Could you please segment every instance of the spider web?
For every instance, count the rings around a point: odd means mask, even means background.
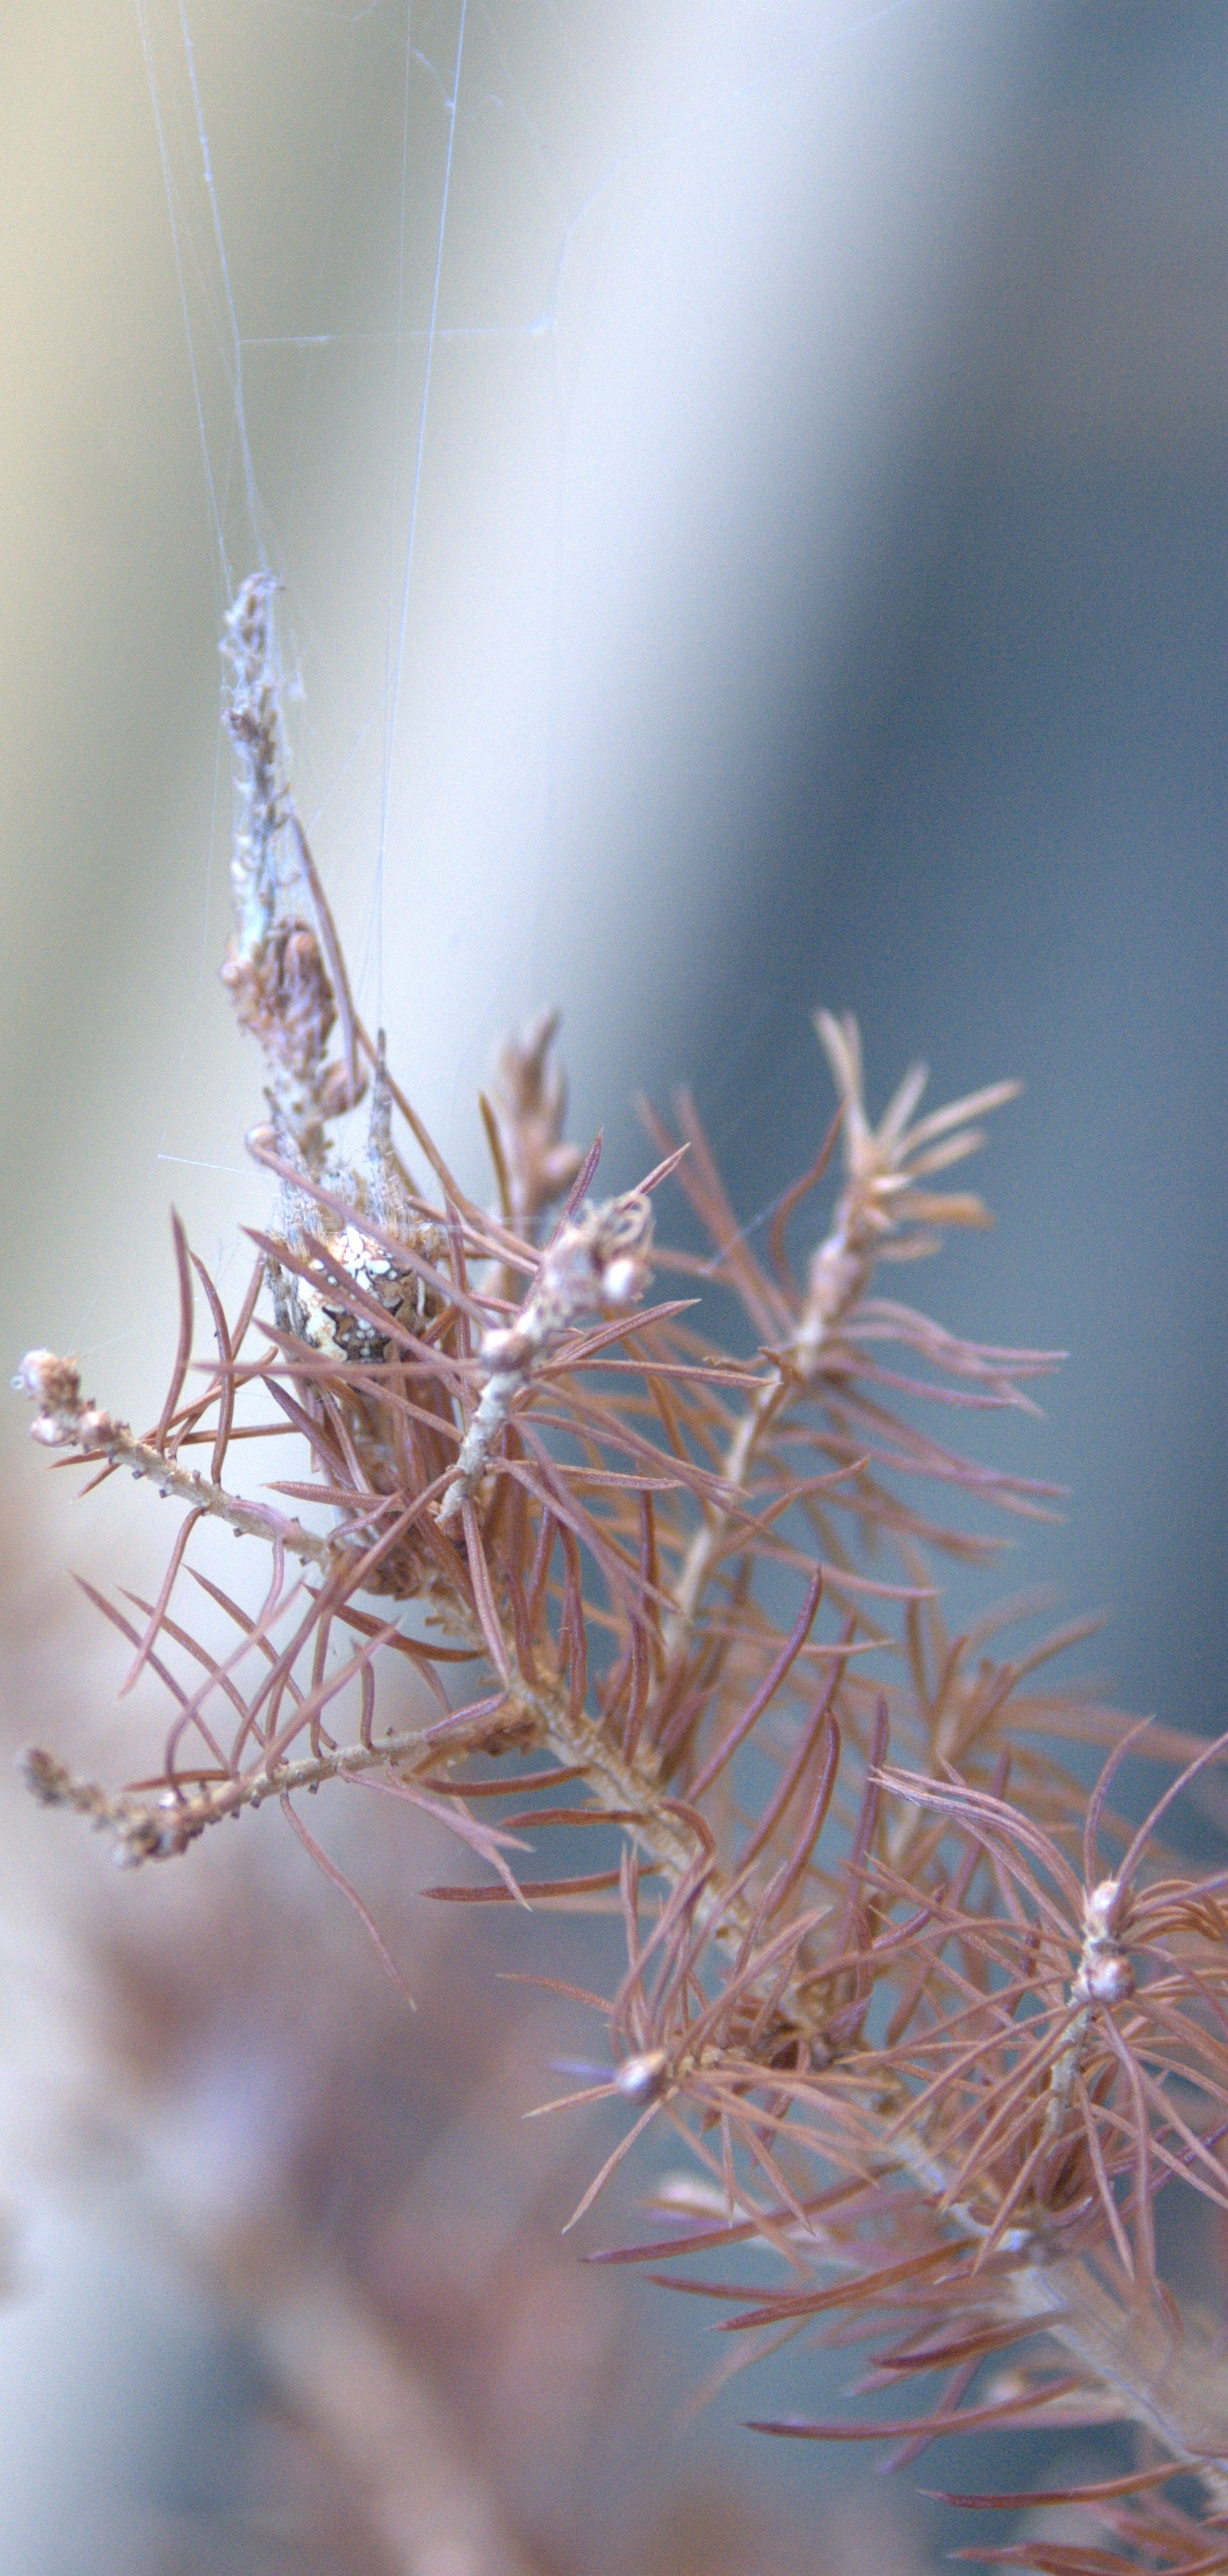
[[[563,1003],[578,1134],[615,1115],[609,1163],[622,1181],[640,1149],[624,1103],[638,1075],[684,1068],[721,944],[720,888],[754,830],[734,770],[739,725],[717,653],[708,740],[674,740],[705,693],[690,677],[729,604],[712,590],[757,541],[738,527],[737,455],[754,437],[788,325],[784,288],[766,304],[818,139],[832,208],[865,150],[864,111],[903,20],[944,32],[944,12],[917,0],[872,9],[792,0],[636,10],[592,0],[382,0],[354,9],[276,0],[134,0],[179,315],[186,508],[214,634],[241,578],[257,565],[278,576],[294,784],[341,927],[364,1016],[387,1026],[398,1067],[462,1173],[478,1180],[474,1096],[504,1029],[547,1001]],[[130,1191],[153,1213],[172,1193],[210,1261],[230,1268],[226,1239],[264,1208],[239,1142],[260,1109],[254,1065],[228,1029],[215,975],[229,926],[227,756],[217,740],[210,818],[197,819],[199,942],[182,962],[179,1060],[163,1069],[158,1136]],[[120,1246],[65,1337],[88,1352],[170,1314],[169,1279],[148,1319],[110,1291],[125,1256]],[[687,822],[699,759],[705,789]]]
[[[288,680],[303,693],[295,750],[298,791],[340,901],[363,1005],[375,1019],[414,998],[385,964],[411,886],[428,979],[440,952],[490,937],[492,963],[481,966],[447,1106],[470,1090],[501,1022],[541,1001],[565,946],[549,921],[560,832],[558,759],[580,728],[563,667],[575,635],[565,600],[570,560],[592,579],[576,515],[602,516],[617,550],[621,533],[609,507],[677,466],[677,402],[705,372],[705,343],[728,326],[730,236],[762,236],[764,182],[817,64],[907,7],[674,10],[496,6],[496,0],[384,0],[353,10],[250,0],[205,9],[186,0],[135,0],[159,149],[199,440],[203,514],[218,622],[245,570],[273,569],[283,584]],[[694,345],[695,364],[652,402],[627,340],[660,330],[650,306],[656,226],[672,213],[691,224],[691,292],[666,329]],[[512,655],[482,813],[461,815],[469,849],[445,845],[455,815],[456,731],[444,701],[477,689],[488,706],[499,643]],[[727,181],[750,139],[750,180],[730,204]],[[224,816],[214,816],[214,883],[225,848]],[[609,490],[611,451],[621,444],[622,492]]]

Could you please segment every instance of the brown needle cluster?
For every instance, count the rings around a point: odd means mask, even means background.
[[[1007,1084],[922,1115],[923,1068],[870,1120],[855,1022],[819,1015],[837,1113],[757,1256],[738,1224],[694,1104],[681,1099],[676,1134],[648,1114],[659,1160],[635,1191],[594,1198],[597,1156],[568,1146],[548,1020],[504,1053],[487,1119],[501,1212],[492,1217],[459,1187],[352,1007],[338,943],[286,781],[265,583],[248,583],[228,622],[240,788],[230,989],[267,1062],[271,1121],[248,1141],[281,1193],[237,1316],[177,1233],[182,1330],[162,1417],[145,1439],[84,1398],[73,1363],[37,1352],[22,1367],[39,1439],[107,1474],[125,1463],[187,1508],[159,1594],[129,1610],[101,1604],[174,1703],[160,1777],[111,1792],[74,1780],[50,1754],[29,1757],[36,1794],[90,1814],[128,1862],[178,1853],[220,1817],[339,1778],[373,1782],[431,1811],[469,1847],[468,1872],[436,1899],[622,1909],[628,1966],[615,1996],[586,1998],[606,2025],[609,2093],[635,2116],[581,2204],[651,2123],[677,2130],[694,2160],[689,2216],[661,2241],[604,2256],[706,2265],[668,2279],[721,2301],[739,2355],[793,2338],[874,2343],[865,2388],[889,2392],[886,2417],[765,2427],[805,2439],[890,2438],[907,2459],[944,2431],[1124,2423],[1139,2443],[1139,2466],[1088,2490],[1089,2543],[1009,2543],[978,2558],[1084,2576],[1228,2568],[1228,2366],[1212,2320],[1176,2306],[1156,2262],[1157,2195],[1228,2209],[1228,1869],[1187,1872],[1158,1832],[1184,1784],[1220,1753],[1158,1725],[1135,1730],[1047,1674],[1072,1630],[1010,1658],[993,1617],[951,1637],[939,1606],[941,1560],[992,1555],[968,1508],[1044,1515],[1055,1490],[967,1457],[925,1424],[925,1409],[1017,1412],[1054,1356],[961,1340],[880,1287],[881,1266],[934,1252],[946,1228],[987,1223],[980,1200],[937,1179],[973,1151]],[[185,1605],[193,1531],[213,1517],[261,1540],[268,1566],[253,1596],[200,1579],[231,1628],[226,1652],[194,1632]],[[307,1451],[307,1473],[270,1491],[315,1513],[309,1525],[226,1482],[240,1401]],[[1168,1765],[1168,1785],[1137,1832],[1110,1799],[1124,1752]],[[673,1250],[659,1238],[658,1190],[681,1188],[712,1250]],[[528,1871],[524,1845],[584,1827],[593,1867]],[[332,1124],[363,1090],[371,1073],[371,1127],[356,1167],[339,1159]],[[725,2250],[752,2244],[768,2271],[758,2294],[710,2276]],[[385,1710],[408,1665],[436,1704],[411,1727]],[[741,1308],[738,1348],[724,1348],[693,1289]],[[793,1249],[838,1153],[842,1177],[795,1273]],[[214,1355],[192,1374],[195,1294],[208,1308]],[[1090,1743],[1109,1755],[1089,1804],[1078,1761]]]

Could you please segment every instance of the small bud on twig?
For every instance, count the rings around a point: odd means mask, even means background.
[[[459,1454],[456,1476],[439,1511],[440,1526],[449,1526],[475,1491],[515,1399],[536,1370],[586,1315],[629,1307],[639,1299],[647,1283],[653,1220],[650,1200],[638,1190],[599,1205],[586,1204],[575,1218],[560,1228],[545,1252],[534,1284],[513,1326],[488,1331],[480,1352],[489,1374]]]

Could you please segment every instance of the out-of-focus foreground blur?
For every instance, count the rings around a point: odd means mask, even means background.
[[[861,1014],[876,1098],[922,1053],[942,1095],[1021,1074],[984,1178],[1000,1227],[934,1274],[935,1310],[956,1328],[1073,1355],[1008,1463],[1073,1486],[1070,1521],[1020,1542],[1001,1575],[1115,1614],[1099,1654],[1122,1705],[1223,1725],[1223,414],[1225,13],[1219,0],[897,0],[276,5],[260,0],[39,0],[0,28],[0,695],[3,882],[3,1347],[71,1349],[114,1411],[154,1418],[175,1336],[168,1203],[233,1290],[267,1198],[240,1145],[260,1092],[216,981],[228,914],[217,634],[233,583],[262,559],[281,576],[297,786],[371,1022],[465,1178],[480,1174],[474,1095],[499,1035],[546,1000],[562,1003],[577,1136],[605,1125],[611,1179],[629,1182],[639,1149],[629,1095],[691,1076],[748,1224],[811,1153],[829,1109],[807,1015],[816,1000]],[[440,1871],[425,1839],[358,1798],[329,1824],[419,2000],[412,2018],[341,1900],[270,1813],[167,1870],[117,1882],[86,1833],[31,1809],[3,1791],[3,2183],[13,2227],[11,2302],[0,2311],[0,2576],[572,2573],[921,2576],[951,2535],[931,2509],[810,2446],[756,2444],[740,2416],[819,2403],[836,2365],[795,2355],[749,2411],[737,2384],[690,2417],[714,2347],[645,2283],[585,2270],[558,2230],[591,2170],[597,2132],[520,2120],[586,2040],[582,2019],[496,1971],[560,1965],[538,1929],[471,1929],[412,1896]],[[4,1745],[49,1738],[115,1777],[136,1772],[151,1705],[115,1708],[121,1649],[69,1580],[143,1584],[163,1544],[156,1503],[133,1489],[77,1507],[32,1451],[17,1397],[0,1420]],[[621,2200],[588,2244],[634,2225],[634,2169]],[[925,2483],[990,2483],[964,2456]]]

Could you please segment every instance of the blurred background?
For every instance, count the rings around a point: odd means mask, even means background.
[[[279,574],[297,788],[370,1019],[464,1177],[480,1176],[474,1094],[500,1034],[545,1000],[562,1003],[577,1136],[604,1125],[612,1186],[635,1177],[634,1090],[691,1078],[749,1226],[812,1153],[829,1108],[811,1006],[858,1011],[877,1102],[919,1053],[943,1096],[1011,1072],[1027,1089],[998,1120],[982,1179],[999,1227],[949,1254],[923,1293],[953,1328],[1068,1350],[1046,1422],[1013,1430],[1007,1464],[1072,1486],[1068,1520],[1017,1539],[1002,1576],[1113,1614],[1094,1657],[1120,1704],[1207,1729],[1224,1724],[1224,613],[1225,13],[1221,0],[840,0],[461,0],[348,8],[284,0],[11,0],[0,25],[0,725],[4,1348],[71,1348],[113,1410],[153,1419],[174,1340],[167,1204],[232,1291],[266,1196],[240,1151],[260,1090],[216,980],[229,909],[217,635],[235,581],[262,561]],[[921,2576],[951,2539],[937,2515],[848,2458],[740,2433],[742,2389],[685,2418],[713,2346],[647,2285],[582,2269],[557,2232],[593,2164],[594,2136],[519,2123],[583,2030],[495,1975],[510,1950],[412,1900],[439,1867],[422,1838],[361,1813],[362,1883],[420,2001],[413,2023],[336,1896],[269,1815],[175,1871],[114,1883],[100,1847],[4,1790],[2,2172],[13,2224],[12,2299],[0,2312],[0,2576],[558,2571],[803,2568],[817,2576]],[[53,1738],[117,1777],[137,1767],[108,1635],[68,1580],[135,1581],[162,1544],[136,1492],[70,1511],[14,1399],[0,1418],[4,1741]],[[791,2362],[771,2401],[816,2411],[819,2365]],[[635,2229],[634,2183],[589,2244]],[[970,2482],[954,2454],[926,2484]]]

